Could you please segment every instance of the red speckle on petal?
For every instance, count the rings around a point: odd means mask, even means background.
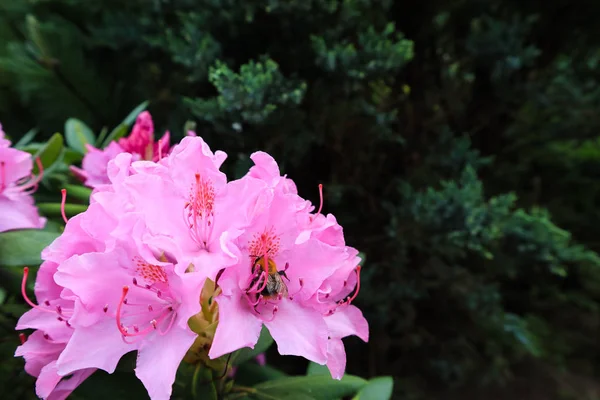
[[[150,264],[146,262],[139,258],[135,258],[134,261],[137,267],[136,270],[140,277],[141,277],[147,282],[153,284],[159,282],[167,283],[168,279],[167,275],[163,267],[155,265]]]

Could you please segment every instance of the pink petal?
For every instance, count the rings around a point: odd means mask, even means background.
[[[60,381],[46,400],[64,400],[86,379],[96,371],[96,369],[84,369],[86,370],[76,371],[69,379]]]
[[[368,342],[369,336],[369,330],[368,323],[359,309],[352,305],[339,307],[333,315],[325,317],[325,321],[329,329],[331,338],[341,338],[352,335],[360,337],[363,341]]]
[[[113,373],[120,359],[124,354],[137,349],[139,343],[128,344],[123,341],[121,334],[117,327],[116,322],[114,318],[108,317],[89,327],[79,327],[75,329],[72,337],[58,359],[57,364],[59,374],[64,376],[78,370],[90,368],[96,368],[101,369],[109,373]]]
[[[42,369],[38,378],[36,382],[36,393],[40,398],[45,399],[49,396],[56,386],[60,381],[62,377],[58,375],[57,371],[56,360],[47,365]]]
[[[19,229],[40,229],[44,227],[46,219],[39,216],[37,208],[33,205],[33,198],[27,195],[20,194],[17,199],[11,200],[4,196],[0,195],[0,232]]]
[[[297,355],[320,364],[325,364],[327,360],[327,327],[321,314],[313,310],[303,307],[295,302],[284,299],[278,303],[279,309],[272,321],[264,321],[273,338],[277,343],[278,350],[281,355]]]
[[[214,359],[244,347],[254,348],[260,334],[262,323],[259,319],[255,317],[247,302],[238,295],[232,297],[221,295],[216,298],[219,308],[219,323],[217,327],[214,339],[209,352],[209,358]]]
[[[345,349],[342,340],[333,338],[329,340],[328,345],[327,366],[331,374],[332,378],[339,380],[343,377],[346,365],[346,358]]]
[[[149,397],[153,400],[168,400],[171,395],[173,385],[178,367],[186,353],[193,343],[196,337],[194,333],[189,330],[179,329],[174,327],[164,336],[157,335],[153,341],[142,347],[138,350],[137,365],[135,371],[136,375],[142,382],[148,391]]]

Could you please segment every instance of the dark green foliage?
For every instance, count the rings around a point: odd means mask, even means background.
[[[39,130],[36,142],[62,130],[67,118],[77,118],[91,127],[97,138],[102,127],[116,127],[133,108],[146,99],[158,126],[180,138],[190,122],[211,145],[230,154],[224,169],[237,178],[249,164],[249,155],[260,148],[273,154],[304,196],[316,200],[318,182],[325,185],[325,211],[334,213],[344,228],[348,243],[367,255],[363,270],[363,290],[357,300],[372,325],[369,346],[347,339],[349,372],[368,377],[384,374],[395,375],[397,393],[414,396],[440,386],[508,380],[516,363],[532,356],[578,373],[597,374],[599,357],[600,252],[600,163],[599,6],[593,3],[584,12],[564,1],[489,1],[469,0],[401,2],[383,0],[297,1],[259,0],[146,0],[90,2],[81,0],[14,1],[0,3],[0,121],[15,138],[35,127]],[[21,364],[14,360],[2,367],[17,375]],[[9,358],[12,348],[2,352]]]

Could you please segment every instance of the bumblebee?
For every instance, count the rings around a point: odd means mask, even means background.
[[[255,259],[252,266],[253,278],[250,284],[250,287],[264,288],[258,293],[265,299],[275,299],[281,297],[288,297],[288,290],[283,278],[287,279],[289,281],[285,271],[287,270],[288,264],[286,263],[285,269],[278,271],[275,263],[272,259],[268,259],[267,265],[265,267],[265,258],[262,256]],[[266,283],[260,278],[263,276],[262,271],[267,272]]]

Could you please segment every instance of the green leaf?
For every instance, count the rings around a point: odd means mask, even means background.
[[[44,169],[45,170],[49,169],[60,157],[63,149],[63,139],[61,133],[55,133],[52,137],[33,154],[34,159],[39,158]],[[34,174],[38,174],[39,172],[37,165],[34,162]]]
[[[252,386],[262,382],[283,378],[288,377],[288,375],[281,371],[269,365],[262,366],[255,363],[245,363],[238,366],[235,375],[235,383],[246,386]]]
[[[280,398],[298,393],[302,393],[310,395],[316,400],[329,400],[351,395],[355,393],[366,385],[367,381],[361,378],[355,376],[347,375],[340,380],[335,380],[326,375],[315,375],[311,376],[305,376],[282,378],[277,380],[264,382],[254,386],[257,391],[276,398]]]
[[[74,150],[69,148],[65,148],[64,151],[63,160],[64,164],[68,166],[71,165],[81,162],[83,158],[82,154]]]
[[[217,400],[218,398],[214,380],[212,370],[204,367],[199,363],[193,375],[192,382],[192,386],[191,390],[192,394],[192,399],[203,400]]]
[[[107,127],[103,127],[99,134],[97,139],[96,142],[96,147],[100,147],[104,141],[106,137],[109,132]]]
[[[113,129],[104,142],[101,146],[101,148],[104,148],[108,146],[112,141],[116,141],[126,135],[128,131],[129,126],[125,124],[121,124],[114,129]]]
[[[115,141],[125,136],[128,132],[129,128],[134,122],[139,114],[147,108],[149,101],[144,101],[128,114],[126,118],[116,127],[115,127],[102,143],[100,147],[105,148],[110,142]]]
[[[388,376],[384,377],[378,377],[370,380],[367,385],[363,387],[353,399],[354,400],[388,400],[391,398],[393,389],[393,378]]]
[[[34,139],[38,132],[38,130],[34,128],[33,128],[23,135],[23,137],[13,146],[16,148],[21,149],[28,144]]]
[[[283,400],[315,400],[316,398],[305,393],[296,393],[285,396],[281,399]]]
[[[326,365],[322,365],[312,362],[310,362],[308,366],[306,374],[307,376],[318,375],[330,375],[330,373]]]
[[[234,365],[238,365],[243,363],[252,359],[261,353],[265,352],[273,343],[273,339],[270,334],[267,328],[263,326],[257,343],[254,347],[254,350],[248,347],[240,349],[233,354],[231,362]]]
[[[121,124],[124,124],[130,126],[136,119],[139,114],[146,109],[149,103],[149,101],[144,101],[131,111],[125,119],[123,120]]]
[[[10,266],[35,265],[39,265],[41,262],[40,254],[42,250],[55,240],[59,235],[58,233],[32,229],[18,230],[0,233],[0,265]]]
[[[43,214],[49,216],[54,216],[61,215],[61,203],[38,203],[37,206],[39,211]],[[74,204],[66,203],[65,206],[65,214],[70,217],[86,211],[88,206],[80,204]]]
[[[68,146],[73,149],[82,154],[87,153],[86,144],[95,144],[96,139],[92,130],[83,122],[74,118],[69,118],[65,124],[65,136]]]
[[[67,190],[67,198],[72,197],[85,201],[87,203],[89,203],[89,199],[91,195],[92,191],[91,189],[80,185],[65,185],[65,189]]]

